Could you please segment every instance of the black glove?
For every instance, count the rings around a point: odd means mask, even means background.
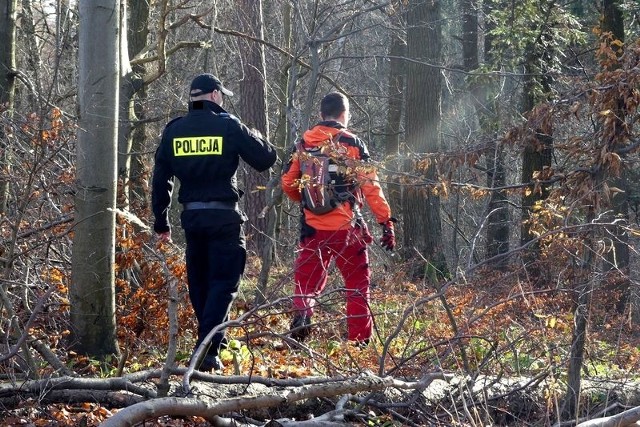
[[[396,242],[395,241],[394,224],[397,220],[393,217],[383,223],[379,223],[382,227],[382,236],[380,240],[381,246],[387,250],[392,251],[395,247]]]

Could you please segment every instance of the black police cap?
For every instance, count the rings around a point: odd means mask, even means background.
[[[199,75],[194,78],[191,84],[190,91],[190,95],[193,97],[198,96],[218,90],[224,94],[228,96],[233,96],[233,92],[225,88],[222,83],[218,78],[213,75],[209,73],[205,73]]]

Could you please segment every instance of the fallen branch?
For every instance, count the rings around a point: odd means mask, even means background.
[[[420,388],[425,386],[428,382],[424,380],[412,383],[403,382],[390,377],[382,378],[369,374],[364,374],[356,378],[338,383],[331,383],[303,386],[267,395],[248,397],[231,398],[211,404],[199,399],[172,397],[155,399],[139,403],[124,409],[102,423],[100,427],[112,427],[133,426],[146,420],[163,416],[199,416],[211,421],[215,420],[217,416],[225,413],[272,407],[312,398],[330,397],[367,391],[380,391],[388,387],[409,388]]]
[[[13,397],[19,394],[24,395],[42,396],[47,393],[58,390],[80,390],[125,391],[148,399],[157,396],[154,390],[136,385],[124,378],[112,378],[106,379],[94,378],[60,377],[40,380],[33,380],[20,383],[0,384],[0,400],[9,397]]]
[[[612,416],[593,419],[579,424],[575,427],[618,427],[637,426],[637,422],[640,421],[640,407],[636,407]]]

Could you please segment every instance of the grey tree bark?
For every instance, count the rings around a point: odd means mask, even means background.
[[[147,97],[146,88],[141,81],[146,72],[145,64],[133,64],[132,69],[133,78],[129,79],[131,87],[137,88],[136,82],[140,82],[140,87],[129,102],[129,115],[132,127],[127,146],[131,147],[129,154],[130,167],[128,178],[130,184],[129,189],[131,198],[139,201],[141,206],[149,206],[150,198],[145,178],[150,172],[144,161],[145,125],[141,122],[145,117],[143,105]],[[127,43],[129,58],[133,57],[143,50],[147,44],[149,17],[150,13],[149,2],[136,0],[128,0],[129,12]]]
[[[407,56],[414,61],[407,63],[407,83],[405,101],[406,136],[407,152],[422,156],[426,153],[432,153],[440,151],[441,105],[442,77],[440,69],[432,64],[440,64],[442,55],[441,4],[439,0],[413,0],[409,2],[407,14]],[[403,198],[403,228],[406,256],[415,259],[416,251],[427,261],[427,266],[420,263],[413,275],[446,274],[448,270],[444,256],[440,210],[440,197],[425,186],[407,186]],[[427,180],[433,180],[436,175],[433,163],[426,171],[422,172]],[[409,172],[415,173],[413,163]]]
[[[401,133],[403,97],[405,83],[404,62],[402,58],[406,53],[406,42],[398,32],[391,35],[391,44],[389,48],[390,60],[388,83],[388,108],[387,119],[385,125],[385,153],[390,158],[387,166],[392,170],[401,170],[400,159],[400,137]],[[391,178],[387,185],[387,197],[391,206],[392,210],[396,216],[402,216],[401,208],[402,204],[402,187],[399,182],[399,178],[389,177]]]
[[[114,269],[116,186],[117,171],[116,152],[118,131],[119,39],[119,23],[120,11],[119,2],[104,0],[83,0],[79,5],[79,70],[78,95],[80,116],[77,146],[77,192],[75,196],[76,209],[73,241],[72,278],[70,289],[72,336],[71,346],[80,353],[100,358],[119,353],[116,338]]]
[[[276,165],[273,177],[267,187],[267,206],[273,206],[267,216],[265,232],[268,240],[264,242],[262,249],[262,264],[255,297],[255,304],[260,305],[266,302],[267,298],[270,273],[272,267],[277,258],[277,254],[275,242],[277,238],[280,221],[282,217],[282,205],[283,193],[278,181],[281,174],[281,166]],[[293,90],[289,90],[290,82],[292,76],[293,62],[284,65],[277,77],[277,85],[278,91],[286,101],[280,104],[278,111],[278,125],[274,132],[272,142],[278,147],[280,152],[284,152],[289,145],[289,131],[286,118],[289,99]],[[283,19],[282,28],[284,46],[288,51],[293,44],[292,21],[292,7],[289,2],[285,2],[282,7],[282,13]]]
[[[7,172],[7,179],[0,178],[0,215],[4,215],[7,211],[10,183],[9,177],[12,169],[10,152],[11,148],[9,136],[5,132],[13,117],[15,101],[15,84],[16,62],[15,50],[17,0],[0,0],[0,169]],[[0,303],[3,307],[5,317],[13,319],[17,319],[8,295],[8,289],[4,283],[0,288]],[[17,321],[13,321],[12,338],[18,341],[22,334],[20,326]],[[33,365],[29,357],[28,345],[23,344],[21,348],[29,363]],[[14,250],[3,243],[1,250],[5,254],[11,254]],[[12,266],[8,263],[2,263],[4,271],[9,271]]]
[[[264,45],[248,40],[242,39],[238,40],[244,51],[242,66],[243,80],[239,90],[240,100],[240,109],[243,121],[248,125],[262,132],[266,136],[270,135],[267,117],[266,69]],[[260,214],[266,204],[266,193],[258,189],[264,187],[269,180],[270,176],[270,171],[260,173],[250,168],[244,168],[244,187],[248,197],[244,198],[244,207],[249,219],[246,230],[249,236],[248,246],[254,250],[261,251],[265,243],[272,247],[271,236],[264,236],[264,232],[267,222],[274,221],[270,216],[275,215],[274,209],[270,209],[262,218]],[[264,28],[262,6],[262,0],[237,0],[241,32],[260,39],[264,39]]]
[[[129,30],[128,5],[131,0],[123,0],[121,3],[120,26],[123,36],[119,42],[119,53],[121,57],[122,77],[119,81],[119,118],[117,162],[118,177],[122,186],[122,208],[128,211],[131,201],[131,167],[132,137],[131,133],[135,119],[133,99],[135,94],[142,86],[142,76],[135,74],[129,65]],[[135,4],[133,12],[138,12],[147,2],[134,2]],[[142,19],[146,25],[145,19],[141,14],[131,13],[132,19]],[[135,27],[141,23],[133,23]],[[146,8],[148,14],[148,4]]]
[[[0,114],[4,114],[7,118],[11,118],[13,110],[15,94],[15,79],[16,67],[15,46],[16,24],[16,16],[17,0],[0,0]],[[11,171],[9,151],[10,152],[9,142],[4,134],[4,127],[0,125],[0,149],[1,151],[0,166],[1,170]],[[0,213],[6,212],[9,189],[9,181],[5,179],[0,179]]]

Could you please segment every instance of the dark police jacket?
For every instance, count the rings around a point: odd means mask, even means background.
[[[237,185],[236,173],[240,157],[249,165],[260,172],[266,170],[274,164],[277,158],[275,148],[262,138],[251,131],[235,117],[229,114],[217,104],[209,101],[195,101],[189,104],[189,111],[186,116],[175,119],[167,124],[156,152],[152,186],[152,207],[155,218],[154,231],[159,233],[170,231],[168,215],[175,176],[180,182],[178,197],[179,203],[220,201],[233,203],[238,201],[242,194]],[[224,217],[238,212],[217,212]]]

